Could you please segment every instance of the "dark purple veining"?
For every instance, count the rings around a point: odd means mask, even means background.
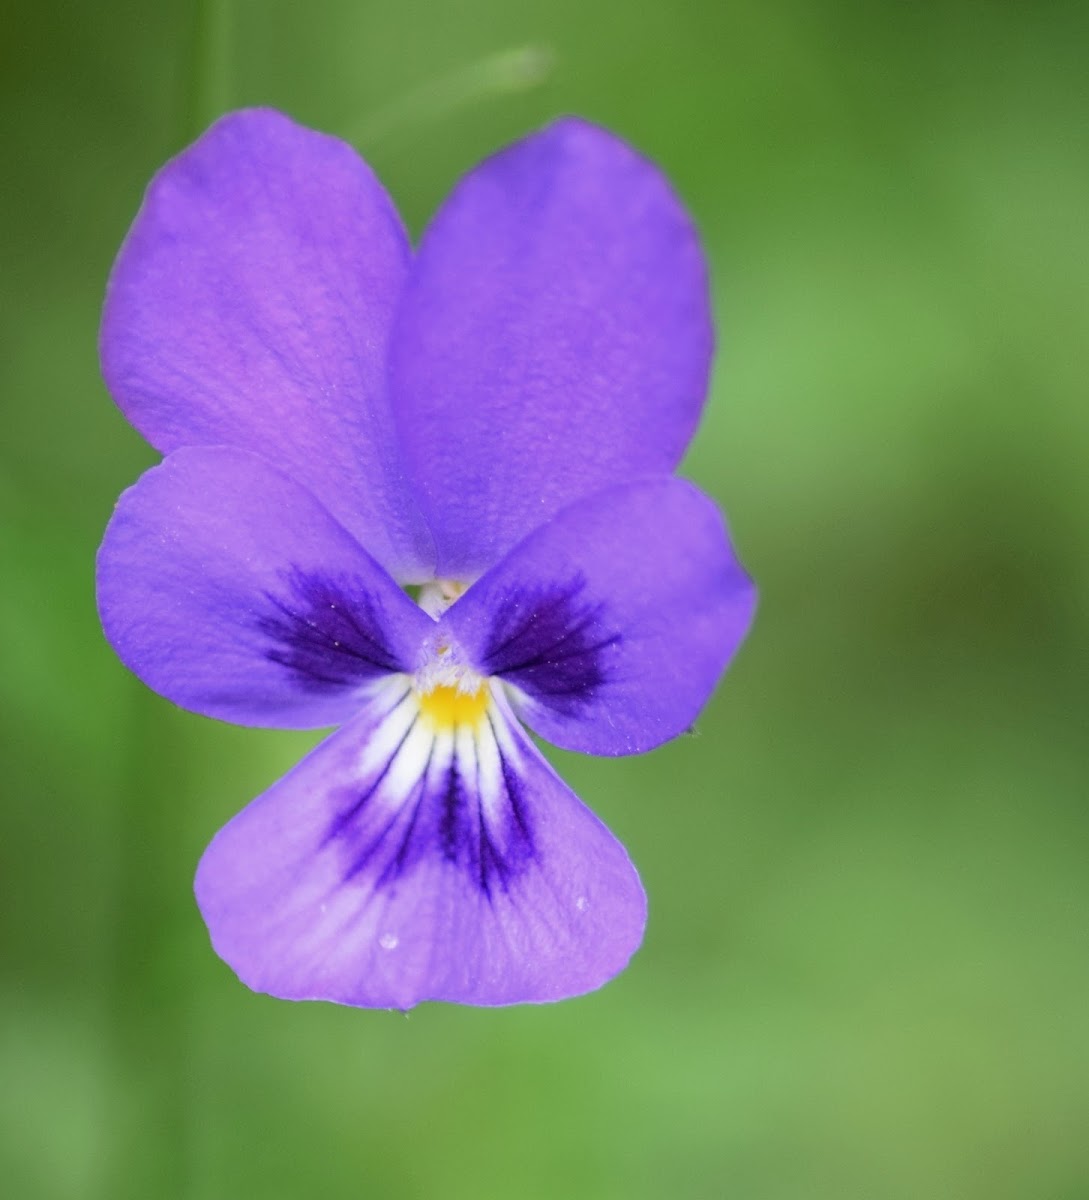
[[[500,762],[503,793],[499,815],[486,815],[476,778],[467,778],[455,757],[441,772],[434,769],[430,757],[414,787],[396,808],[375,802],[383,781],[390,773],[408,738],[406,733],[385,763],[364,787],[342,793],[336,815],[329,824],[323,844],[340,843],[344,856],[343,881],[348,885],[368,871],[376,875],[378,889],[393,888],[427,858],[436,857],[461,869],[489,900],[497,889],[506,891],[510,883],[535,856],[535,845],[521,778],[496,741]],[[494,728],[481,736],[494,736]]]

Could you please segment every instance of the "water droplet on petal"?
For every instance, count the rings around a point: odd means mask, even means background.
[[[588,907],[588,899],[584,896],[579,896],[575,902],[576,909],[580,912],[585,912]]]
[[[399,943],[398,937],[392,933],[385,933],[379,939],[379,945],[385,950],[390,951],[396,948]]]

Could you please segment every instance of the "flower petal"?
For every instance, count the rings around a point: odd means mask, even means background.
[[[644,752],[690,727],[750,626],[756,593],[733,553],[721,517],[712,502],[687,481],[665,477],[610,488],[571,505],[523,541],[505,559],[472,586],[446,613],[443,622],[468,662],[481,673],[498,676],[517,689],[516,711],[542,736],[563,747],[599,755]]]
[[[494,157],[466,176],[437,215],[423,240],[396,324],[391,348],[395,412],[413,483],[436,541],[439,576],[472,579],[562,506],[579,496],[616,482],[675,468],[695,428],[706,392],[712,341],[705,263],[691,222],[660,172],[614,136],[581,121],[565,118]]]
[[[250,988],[288,999],[324,999],[352,1005],[406,1009],[426,999],[488,1005],[557,1000],[597,988],[624,967],[642,938],[646,897],[623,848],[557,777],[509,716],[499,692],[478,723],[445,724],[433,721],[408,683],[389,682],[354,722],[329,738],[291,772],[226,825],[211,842],[197,871],[196,894],[216,951]]]
[[[308,491],[255,455],[227,448],[193,448],[175,451],[122,495],[109,525],[98,558],[98,600],[104,631],[123,661],[151,687],[183,707],[239,724],[316,728],[347,720],[377,681],[393,672],[415,669],[420,648],[435,625]]]
[[[371,171],[349,146],[265,109],[229,114],[157,174],[113,268],[100,335],[103,370],[109,389],[128,419],[164,454],[184,445],[230,445],[260,453],[307,486],[386,568],[403,580],[426,578],[431,564],[430,542],[403,482],[386,385],[386,350],[392,318],[407,274],[411,251],[395,209]]]

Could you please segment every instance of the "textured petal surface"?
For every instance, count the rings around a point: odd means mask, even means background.
[[[661,173],[611,134],[580,121],[567,118],[483,163],[458,186],[425,234],[395,329],[391,364],[397,420],[414,486],[436,539],[439,575],[471,580],[562,506],[584,493],[643,474],[674,469],[694,431],[704,398],[712,346],[705,267],[694,229]]]
[[[196,895],[216,950],[248,986],[280,997],[406,1009],[426,999],[486,1005],[557,1000],[596,988],[622,969],[642,939],[646,901],[637,876],[621,845],[560,781],[508,715],[501,694],[487,695],[487,709],[475,708],[470,721],[436,719],[405,682],[391,681],[359,717],[312,752],[301,764],[225,826],[210,844],[197,871]]]
[[[98,598],[104,631],[123,661],[152,688],[186,708],[238,723],[287,727],[316,727],[343,722],[353,714],[377,681],[393,672],[415,669],[422,642],[434,632],[434,624],[308,491],[257,456],[227,448],[189,448],[174,452],[122,495],[107,530],[98,559]]]
[[[659,478],[607,489],[570,506],[530,536],[464,594],[445,615],[443,623],[467,660],[480,672],[498,676],[519,689],[518,713],[541,735],[562,747],[597,754],[620,754],[644,751],[689,728],[748,629],[755,608],[755,589],[733,555],[721,517],[711,501],[685,480]]]
[[[411,251],[395,210],[374,175],[351,148],[336,139],[304,129],[276,112],[253,110],[228,115],[159,172],[151,185],[110,277],[101,336],[102,367],[109,389],[129,420],[164,454],[184,445],[232,445],[260,453],[310,488],[386,568],[403,580],[425,578],[431,564],[430,542],[404,484],[386,386],[386,350],[392,320],[407,272]]]

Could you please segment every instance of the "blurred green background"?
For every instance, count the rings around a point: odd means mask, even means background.
[[[228,1198],[735,1197],[741,1200],[1078,1200],[1089,1196],[1089,777],[1088,760],[1089,451],[1089,5],[870,0],[466,1],[31,4],[7,0],[0,39],[0,401],[0,750],[1,754],[0,1191],[14,1199]],[[194,864],[213,830],[290,765],[312,738],[223,727],[173,709],[128,676],[102,640],[93,605],[92,556],[116,495],[155,457],[116,413],[97,375],[96,328],[105,275],[151,173],[221,108],[260,102],[357,141],[418,231],[457,176],[487,152],[565,110],[611,125],[663,164],[700,223],[713,264],[722,345],[710,407],[685,470],[721,501],[763,598],[755,631],[692,736],[645,758],[610,762],[555,755],[565,776],[627,843],[652,897],[647,942],[627,972],[599,993],[557,1006],[487,1011],[432,1005],[404,1015],[282,1003],[248,993],[212,954],[190,893]],[[530,45],[552,53],[548,77],[529,87],[497,53]]]

